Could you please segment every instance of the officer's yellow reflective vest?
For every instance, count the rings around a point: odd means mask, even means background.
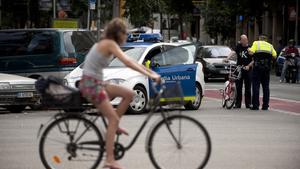
[[[151,64],[151,61],[149,60],[148,59],[145,63],[145,67],[150,68]]]
[[[265,41],[254,41],[253,44],[249,50],[253,53],[266,53],[272,55],[273,58],[276,58],[277,54],[275,50],[271,44]]]

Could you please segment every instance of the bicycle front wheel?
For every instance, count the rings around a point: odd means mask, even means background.
[[[176,115],[166,118],[168,119],[160,121],[155,127],[150,134],[148,144],[148,151],[151,161],[156,169],[200,169],[204,168],[208,161],[210,156],[211,150],[211,141],[208,133],[204,126],[199,122],[191,117],[180,115]]]
[[[41,137],[39,147],[39,152],[41,160],[43,164],[46,169],[93,169],[97,168],[102,159],[104,149],[103,148],[103,140],[99,130],[92,122],[82,117],[64,117],[54,121],[46,128]]]
[[[236,91],[236,87],[233,83],[233,85],[231,85],[231,88],[227,87],[226,88],[225,92],[227,96],[227,99],[225,101],[225,105],[227,109],[231,109],[234,105],[236,100],[237,93]]]

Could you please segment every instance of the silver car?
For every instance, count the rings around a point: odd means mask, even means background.
[[[37,102],[39,100],[39,96],[35,89],[35,79],[32,79],[16,75],[6,74],[4,74],[0,73],[0,107],[4,107],[5,108],[11,112],[16,113],[22,112],[26,107],[27,106],[34,106]]]

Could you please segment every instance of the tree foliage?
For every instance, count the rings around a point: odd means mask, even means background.
[[[125,17],[129,17],[130,23],[137,27],[139,27],[147,25],[151,19],[151,15],[153,8],[152,4],[150,4],[149,5],[148,0],[126,0],[124,7],[125,9],[125,14],[124,12]]]
[[[152,14],[155,13],[164,13],[173,15],[177,15],[179,19],[183,21],[183,17],[184,18],[189,15],[192,14],[193,9],[193,5],[192,0],[184,0],[186,1],[178,0],[126,0],[125,7],[124,5],[125,11],[125,15],[127,18],[128,16],[130,21],[133,25],[138,27],[147,25],[147,24],[153,20],[153,18]]]
[[[284,0],[279,0],[273,1],[275,0],[208,0],[208,9],[206,5],[202,6],[202,15],[206,20],[205,25],[205,29],[208,34],[212,37],[217,39],[218,35],[222,35],[222,40],[228,39],[230,37],[234,37],[236,21],[236,16],[243,16],[243,18],[250,18],[260,20],[262,15],[266,11],[275,12],[280,10],[286,1]]]
[[[216,39],[218,39],[218,35],[222,35],[222,40],[224,40],[233,35],[235,31],[235,18],[234,9],[229,7],[224,1],[216,0],[210,0],[208,6],[208,7],[205,11],[205,13],[203,13],[206,18],[205,23],[205,29],[208,34],[212,37]]]

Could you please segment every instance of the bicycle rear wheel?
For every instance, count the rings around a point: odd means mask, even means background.
[[[64,117],[54,121],[46,128],[41,137],[39,147],[39,152],[41,160],[43,164],[46,169],[88,169],[94,169],[98,166],[102,159],[104,149],[104,145],[103,140],[98,128],[90,121],[82,117],[71,116],[73,117]]]
[[[209,159],[211,151],[211,141],[208,133],[204,126],[199,122],[191,117],[180,115],[169,116],[166,120],[163,120],[157,124],[150,134],[148,142],[148,151],[150,159],[154,166],[158,169],[202,169],[207,163]]]

